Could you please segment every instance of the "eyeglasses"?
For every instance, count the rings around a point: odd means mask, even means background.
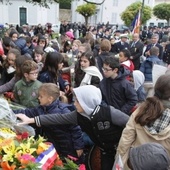
[[[103,72],[107,72],[113,70],[112,68],[110,69],[106,68],[102,68]]]
[[[40,72],[37,71],[35,72],[31,72],[28,74],[35,75],[36,75]]]

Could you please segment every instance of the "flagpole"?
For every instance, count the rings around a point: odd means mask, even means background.
[[[142,26],[142,22],[143,12],[145,0],[142,1],[141,16],[140,18],[141,24]]]

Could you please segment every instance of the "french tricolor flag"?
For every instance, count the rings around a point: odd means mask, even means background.
[[[48,150],[47,150],[42,153],[36,158],[36,162],[40,163],[41,164],[39,168],[41,168],[41,170],[47,170],[50,165],[54,162],[57,157],[57,153],[53,145],[51,145]]]
[[[132,22],[131,27],[132,25],[132,33],[140,33],[140,26],[141,20],[140,22],[141,18],[141,11],[139,10],[134,19]]]

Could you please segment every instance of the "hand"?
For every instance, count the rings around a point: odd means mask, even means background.
[[[83,154],[83,150],[81,148],[80,150],[76,150],[77,156],[79,157]]]
[[[150,55],[150,52],[148,50],[146,53],[145,51],[145,55]]]
[[[30,118],[28,117],[24,114],[16,114],[16,117],[20,119],[21,119],[22,122],[17,124],[19,125],[23,125],[28,124],[35,123],[35,122],[34,118]]]
[[[6,60],[7,56],[6,55],[2,55],[2,59],[5,60]]]

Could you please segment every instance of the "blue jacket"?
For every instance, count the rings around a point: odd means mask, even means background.
[[[160,64],[161,66],[162,61],[156,56],[151,56],[147,57],[145,61],[142,63],[140,67],[140,71],[144,74],[145,78],[145,81],[152,81],[152,70],[153,64]]]
[[[58,77],[58,81],[57,79],[56,82],[54,82],[52,76],[51,76],[49,71],[46,71],[41,73],[40,74],[38,78],[38,80],[42,82],[43,83],[57,83],[55,84],[59,83],[60,89],[62,91],[64,91],[66,85],[67,86],[69,83],[67,81],[63,80],[63,79],[60,74]]]
[[[103,99],[107,104],[112,106],[118,109],[127,114],[129,114],[131,113],[131,109],[135,106],[138,101],[137,95],[135,90],[131,83],[126,79],[126,78],[129,73],[129,71],[123,67],[121,65],[120,71],[119,69],[118,76],[114,79],[108,78],[104,78],[100,83],[100,87],[103,97]]]
[[[49,141],[53,143],[58,153],[63,156],[67,156],[68,154],[73,156],[77,156],[76,154],[76,150],[82,149],[84,148],[84,144],[82,134],[81,128],[77,125],[67,125],[63,124],[65,125],[57,125],[45,126],[41,126],[41,128],[45,134]],[[63,114],[68,113],[71,111],[68,109],[69,105],[68,104],[62,103],[58,100],[57,100],[48,106],[39,106],[35,108],[22,110],[17,110],[13,111],[17,114],[18,113],[23,113],[29,117],[34,117],[39,115],[48,114]]]

